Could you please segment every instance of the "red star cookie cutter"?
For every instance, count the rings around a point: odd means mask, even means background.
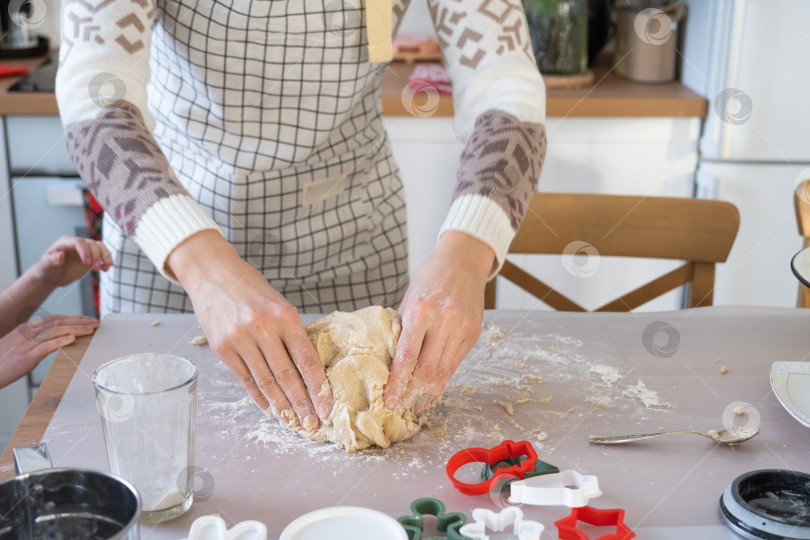
[[[561,540],[591,540],[584,532],[575,527],[578,521],[597,526],[616,526],[616,532],[606,534],[594,540],[629,540],[637,536],[624,522],[624,509],[598,509],[588,506],[583,507],[573,508],[569,516],[554,522],[558,530],[558,535]]]
[[[462,450],[453,455],[447,462],[446,471],[448,477],[459,492],[469,495],[480,495],[489,492],[498,485],[502,477],[511,478],[517,477],[523,479],[527,473],[533,470],[538,459],[536,451],[528,441],[515,442],[510,440],[506,440],[491,449],[479,448],[475,447]],[[455,473],[464,465],[481,462],[493,466],[498,462],[523,456],[527,457],[517,464],[507,467],[498,467],[492,477],[480,483],[472,484],[463,482],[455,478]]]

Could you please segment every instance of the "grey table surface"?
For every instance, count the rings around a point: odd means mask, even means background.
[[[104,318],[44,436],[56,465],[108,469],[91,377],[95,368],[109,359],[137,352],[169,352],[187,357],[198,365],[195,501],[188,514],[163,525],[141,525],[142,539],[183,539],[194,517],[212,513],[221,515],[230,525],[251,518],[266,523],[272,540],[297,516],[325,506],[346,505],[374,508],[394,517],[409,514],[409,504],[418,497],[432,496],[470,517],[473,508],[498,509],[506,504],[499,495],[467,496],[455,491],[445,474],[445,463],[454,452],[471,446],[492,447],[505,439],[529,440],[542,459],[559,467],[597,476],[604,494],[589,503],[596,508],[624,508],[626,522],[643,540],[739,538],[726,528],[718,513],[718,498],[735,477],[747,471],[769,468],[810,470],[810,431],[787,414],[771,391],[768,373],[773,361],[806,361],[810,352],[810,310],[740,307],[716,307],[663,313],[596,314],[514,311],[487,311],[481,337],[454,376],[441,403],[428,414],[431,428],[389,448],[347,453],[333,445],[306,441],[282,428],[245,399],[246,393],[208,347],[188,343],[201,332],[193,315],[114,315]],[[698,436],[686,435],[619,446],[590,445],[588,434],[623,434],[687,428],[720,429],[738,400],[751,404],[761,416],[761,434],[744,444],[728,448]],[[553,522],[570,514],[568,508],[523,506],[524,516],[545,524],[543,539],[558,538]],[[750,416],[732,415],[732,422],[746,422]],[[654,402],[643,403],[641,391]]]

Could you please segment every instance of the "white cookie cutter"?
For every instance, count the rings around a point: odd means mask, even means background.
[[[486,530],[494,532],[504,532],[507,527],[513,526],[513,534],[520,540],[539,540],[544,528],[542,524],[534,521],[524,520],[522,511],[516,507],[508,507],[498,513],[482,508],[474,509],[472,513],[473,522],[464,525],[458,530],[461,534],[474,540],[489,540]]]
[[[198,518],[193,522],[190,529],[188,538],[182,540],[267,540],[267,528],[263,523],[251,520],[240,522],[231,529],[226,528],[225,521],[220,517],[212,515],[206,515]]]
[[[512,504],[523,504],[548,506],[555,505],[564,505],[572,508],[586,506],[590,499],[602,495],[596,476],[588,475],[583,475],[573,470],[565,470],[558,473],[537,476],[515,481],[510,484],[510,496],[508,500]]]

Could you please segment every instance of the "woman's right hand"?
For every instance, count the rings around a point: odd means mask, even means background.
[[[167,263],[191,298],[198,321],[213,351],[236,375],[258,406],[265,410],[271,406],[275,414],[289,425],[299,424],[308,430],[317,429],[320,420],[327,420],[332,408],[331,389],[327,386],[323,365],[307,335],[296,308],[271,286],[260,272],[240,258],[235,249],[216,231],[208,230],[197,233],[186,240],[170,254]]]

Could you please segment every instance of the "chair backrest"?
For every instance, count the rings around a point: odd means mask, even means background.
[[[602,306],[594,311],[629,311],[667,292],[685,284],[690,284],[686,305],[693,307],[712,305],[715,264],[726,260],[735,239],[739,225],[739,213],[734,205],[724,201],[684,198],[555,193],[536,193],[531,200],[527,213],[509,249],[510,254],[566,254],[573,250],[587,252],[576,247],[590,245],[600,256],[615,256],[683,260],[684,265]],[[587,310],[507,260],[499,274],[540,299],[555,309],[563,311],[583,311]],[[487,285],[485,305],[488,309],[495,308],[495,279]]]
[[[810,180],[805,180],[798,184],[794,191],[794,206],[799,234],[803,237],[803,247],[810,247]],[[799,287],[797,303],[797,307],[810,308],[810,289],[800,282]]]

